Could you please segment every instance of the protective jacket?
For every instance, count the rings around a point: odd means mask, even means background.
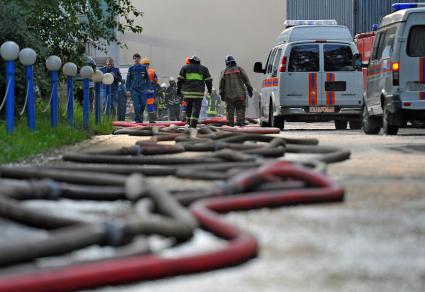
[[[211,93],[212,89],[212,79],[209,72],[208,68],[199,64],[189,64],[182,67],[178,76],[177,91],[178,94],[182,94],[184,98],[193,99],[202,99],[204,95],[205,90],[205,86],[207,86],[208,93]]]
[[[141,92],[146,92],[150,82],[147,71],[146,66],[139,64],[135,65],[134,65],[129,68],[127,77],[126,82],[126,86],[127,90],[131,91],[135,90]]]
[[[245,100],[246,98],[246,90],[251,96],[253,90],[248,77],[244,69],[236,65],[233,65],[226,68],[221,74],[219,92],[224,99],[228,101]]]
[[[180,98],[177,94],[177,89],[176,84],[175,82],[171,82],[169,86],[167,87],[166,92],[166,98],[168,105],[178,105],[181,103],[181,99]]]
[[[210,115],[216,115],[218,114],[218,110],[221,102],[220,97],[216,94],[213,93],[213,94],[207,96],[208,105],[207,114]]]

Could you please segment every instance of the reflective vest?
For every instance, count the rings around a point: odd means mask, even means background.
[[[218,113],[219,99],[215,98],[211,98],[213,97],[210,95],[208,97],[207,95],[208,105],[207,114],[213,115],[217,115]]]

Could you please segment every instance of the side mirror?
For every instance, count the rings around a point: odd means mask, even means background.
[[[261,62],[255,62],[254,67],[254,72],[257,73],[262,73],[264,74],[266,72],[265,69],[264,70]]]
[[[361,70],[363,66],[362,62],[362,58],[361,54],[356,53],[356,54],[353,55],[353,65],[354,69],[359,71],[360,70]]]

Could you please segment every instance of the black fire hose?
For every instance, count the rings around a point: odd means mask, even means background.
[[[128,157],[105,155],[99,155],[77,154],[67,154],[63,156],[63,160],[72,162],[91,163],[123,164],[144,165],[172,165],[181,164],[212,163],[218,163],[223,162],[223,159],[216,158],[212,157],[199,157],[195,158],[171,157]]]
[[[18,167],[0,166],[0,177],[6,178],[35,179],[35,178],[42,179],[47,178],[63,182],[75,183],[77,184],[114,186],[115,185],[122,185],[126,182],[126,177],[121,175],[113,175],[106,173],[94,173],[86,171],[82,171],[78,173],[71,171],[62,171],[37,167]]]
[[[286,149],[287,153],[319,154],[323,154],[310,160],[316,160],[327,163],[327,164],[339,162],[349,159],[351,155],[351,153],[349,150],[336,147],[328,146],[318,146],[296,145],[287,145]]]
[[[0,266],[6,266],[31,261],[40,257],[53,256],[59,255],[92,245],[99,245],[120,246],[126,244],[136,236],[142,234],[147,235],[156,234],[175,238],[179,243],[192,238],[194,230],[198,227],[197,220],[168,193],[146,181],[142,176],[136,174],[129,177],[126,183],[126,198],[134,202],[148,195],[154,202],[159,215],[134,214],[135,215],[115,223],[107,221],[96,224],[90,224],[79,221],[60,218],[27,209],[23,219],[19,207],[11,199],[0,198],[0,215],[21,222],[42,227],[56,228],[56,231],[51,233],[49,237],[45,239],[8,246],[0,246]],[[67,227],[65,228],[57,229],[59,227]]]

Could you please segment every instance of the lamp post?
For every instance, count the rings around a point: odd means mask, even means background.
[[[101,111],[100,92],[101,88],[101,84],[103,80],[104,74],[100,70],[96,70],[96,72],[92,75],[91,79],[95,84],[95,121],[96,125],[100,123],[100,119],[101,115],[100,116]]]
[[[19,52],[19,46],[15,42],[11,41],[6,41],[0,48],[0,53],[2,57],[6,62],[6,115],[6,129],[8,134],[13,133],[14,127],[14,107],[15,103],[14,98],[15,92],[15,65],[14,61],[18,58]]]
[[[25,72],[27,88],[26,104],[27,108],[27,119],[29,129],[33,131],[35,130],[35,105],[34,90],[33,67],[35,63],[37,58],[37,54],[33,49],[29,48],[25,48],[20,51],[19,55],[19,59],[21,63],[25,66]]]
[[[113,84],[114,80],[114,76],[110,73],[105,73],[102,81],[106,86],[106,93],[107,99],[106,97],[107,103],[107,114],[110,115],[111,115],[113,111],[112,106],[113,103],[112,98],[112,89],[111,85]]]
[[[59,107],[58,96],[58,72],[61,68],[62,67],[62,63],[61,59],[57,56],[50,56],[46,59],[46,63],[45,63],[47,68],[50,73],[51,81],[51,105],[50,103],[51,109],[51,125],[52,129],[57,127],[58,119],[58,111]]]
[[[81,68],[80,73],[80,74],[83,79],[83,127],[84,129],[88,129],[89,123],[89,93],[90,79],[94,72],[93,68],[90,66],[85,66]]]
[[[67,114],[68,122],[71,128],[75,127],[74,126],[74,81],[73,76],[74,78],[77,74],[78,70],[77,65],[71,62],[66,62],[68,63],[65,63],[62,69],[63,74],[66,76],[67,80],[67,90],[68,94],[67,107]]]

